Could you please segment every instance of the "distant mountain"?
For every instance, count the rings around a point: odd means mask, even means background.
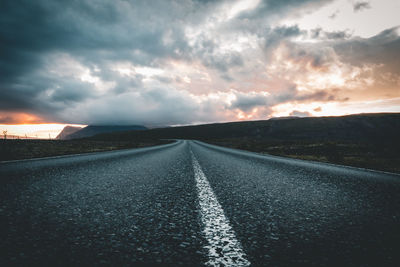
[[[93,126],[89,125],[89,126],[83,128],[75,132],[64,137],[64,139],[76,139],[90,137],[100,134],[113,133],[119,132],[134,131],[143,130],[147,130],[147,128],[143,126],[138,125],[126,126]]]
[[[66,126],[65,126],[63,130],[57,135],[56,139],[59,140],[64,140],[68,138],[66,137],[82,129],[82,127]]]
[[[274,120],[233,122],[177,127],[152,129],[144,131],[104,134],[95,137],[95,139],[108,140],[160,139],[195,139],[200,140],[234,138],[245,138],[281,141],[300,140],[308,141],[313,140],[345,140],[353,142],[362,141],[385,142],[399,142],[400,130],[400,113],[379,113],[375,114],[362,114],[334,117],[318,117],[290,118]]]

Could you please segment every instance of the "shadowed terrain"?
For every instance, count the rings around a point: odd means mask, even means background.
[[[63,133],[65,129],[66,133],[62,135],[61,135],[59,139],[67,140],[85,138],[100,134],[112,133],[119,132],[129,131],[146,130],[147,128],[143,126],[139,125],[126,126],[120,125],[109,125],[111,126],[105,125],[90,125],[83,128],[77,129],[79,130],[73,129],[72,132],[68,133],[70,130],[69,126],[65,127],[63,131]]]
[[[4,140],[0,140],[0,161],[36,158],[54,156],[73,154],[87,153],[114,150],[121,149],[145,147],[169,143],[172,141],[160,140],[147,140],[125,141],[103,141],[83,139],[75,140]]]
[[[273,119],[262,121],[250,121],[212,124],[154,129],[143,131],[116,133],[104,135],[98,135],[92,138],[98,140],[133,140],[142,138],[165,139],[193,139],[224,146],[257,152],[296,158],[320,161],[395,172],[400,172],[400,157],[398,153],[400,149],[400,113],[380,113],[378,114],[363,114],[335,117],[318,117]]]
[[[98,151],[126,148],[140,147],[164,143],[166,139],[194,139],[223,146],[267,154],[332,163],[380,170],[394,172],[400,172],[400,157],[398,153],[400,149],[400,113],[382,113],[378,114],[362,114],[336,117],[278,118],[262,121],[249,121],[162,128],[144,130],[138,126],[89,126],[66,137],[77,137],[81,135],[101,133],[91,137],[60,142],[40,140],[33,142],[24,142],[16,140],[1,140],[0,145],[0,159],[2,160]],[[114,131],[107,133],[103,131]]]

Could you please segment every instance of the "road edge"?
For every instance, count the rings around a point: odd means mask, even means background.
[[[109,150],[83,153],[71,154],[60,155],[56,156],[42,157],[37,158],[21,159],[14,160],[0,161],[0,165],[3,164],[13,163],[24,162],[36,161],[52,159],[66,158],[80,156],[86,156],[95,155],[103,153],[108,153],[125,151],[132,150],[140,150],[152,148],[158,148],[164,146],[170,146],[178,143],[179,141],[180,140],[175,140],[175,142],[166,144],[157,145],[144,147],[136,148],[128,148]]]
[[[241,153],[245,152],[250,154],[249,157],[252,154],[257,155],[257,156],[266,158],[271,157],[279,159],[288,160],[288,159],[300,162],[302,162],[318,164],[326,165],[335,167],[346,168],[354,170],[362,171],[371,172],[389,175],[395,176],[399,176],[400,178],[400,174],[391,172],[384,171],[365,168],[345,165],[336,164],[332,163],[309,160],[279,156],[268,154],[264,154],[256,152],[245,150],[234,148],[226,147],[208,143],[202,141],[196,140],[191,140],[198,144],[199,142],[199,145],[208,146],[214,146],[216,150],[217,149],[225,149],[234,150],[231,152]]]

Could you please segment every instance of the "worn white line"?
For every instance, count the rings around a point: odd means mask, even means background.
[[[209,259],[206,265],[211,266],[249,266],[250,262],[248,261],[240,243],[237,239],[234,231],[229,224],[229,221],[224,214],[224,212],[213,191],[208,181],[192,151],[191,152],[192,160],[196,183],[199,196],[199,203],[201,215],[201,219],[204,226],[203,232],[208,243],[205,247],[208,251],[208,255]]]

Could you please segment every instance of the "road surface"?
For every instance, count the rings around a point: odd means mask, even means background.
[[[27,265],[169,265],[296,266],[400,266],[400,176],[392,174],[257,154],[214,146],[195,141],[179,141],[175,143],[156,147],[6,163],[0,163],[0,266]]]

